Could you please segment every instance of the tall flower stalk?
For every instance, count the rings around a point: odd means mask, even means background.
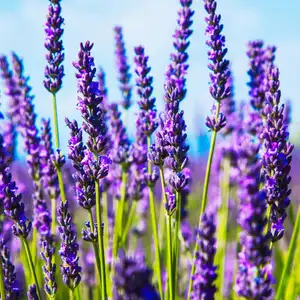
[[[129,71],[130,70],[130,66],[128,65],[125,45],[123,37],[123,32],[122,27],[118,26],[117,25],[114,29],[115,37],[115,51],[116,63],[118,71],[118,77],[120,84],[120,89],[122,96],[122,101],[121,103],[124,109],[127,110],[131,107],[132,103],[132,87],[130,83],[131,75]]]
[[[94,79],[96,73],[96,69],[94,66],[94,60],[91,55],[91,51],[93,44],[88,41],[85,44],[81,43],[78,57],[78,61],[73,63],[74,66],[77,70],[76,77],[78,81],[78,90],[79,94],[77,106],[84,120],[82,127],[88,136],[87,145],[88,152],[82,162],[83,170],[94,183],[95,188],[96,215],[98,234],[98,248],[100,259],[101,283],[101,291],[103,300],[107,298],[106,276],[105,256],[104,241],[103,243],[102,216],[100,198],[100,180],[107,176],[110,163],[111,163],[109,158],[101,155],[107,146],[107,129],[100,104],[101,104],[102,98],[99,94],[99,85]]]
[[[195,273],[192,278],[193,282],[193,290],[189,299],[195,299],[193,300],[204,299],[211,300],[215,299],[215,294],[217,290],[215,283],[217,276],[217,266],[214,265],[214,260],[216,252],[216,237],[215,239],[216,228],[215,219],[216,217],[214,212],[205,212],[202,216],[201,228],[197,229],[198,241],[200,252],[197,252],[195,261],[196,269]]]
[[[153,87],[152,88],[153,77],[149,75],[151,69],[148,65],[148,58],[145,54],[144,48],[141,46],[135,48],[135,59],[136,67],[135,71],[138,76],[137,81],[137,92],[141,99],[138,102],[140,110],[137,119],[137,135],[142,143],[146,138],[148,149],[151,145],[151,136],[158,126],[156,114],[155,103],[156,99],[152,97]],[[155,250],[155,265],[154,269],[158,282],[160,297],[163,300],[162,275],[161,277],[162,271],[160,257],[160,249],[157,226],[157,219],[154,200],[154,192],[153,188],[155,183],[152,179],[156,179],[153,173],[151,161],[149,159],[148,164],[147,184],[149,189],[149,196],[152,226]],[[147,151],[146,153],[145,160],[147,160]]]
[[[240,139],[237,151],[238,159],[238,165],[241,173],[239,193],[239,197],[241,201],[239,216],[239,222],[242,229],[240,236],[241,250],[238,256],[238,269],[235,290],[239,296],[249,299],[266,299],[270,297],[272,293],[271,283],[272,283],[271,265],[270,264],[271,252],[269,248],[269,243],[270,235],[265,230],[268,222],[266,216],[266,193],[260,190],[260,168],[261,166],[258,153],[259,149],[259,144],[255,143],[250,135],[245,134]]]
[[[27,162],[29,169],[29,174],[33,181],[34,186],[33,201],[34,219],[33,223],[34,227],[33,229],[32,250],[34,259],[36,259],[37,243],[37,234],[39,233],[42,239],[50,235],[51,225],[52,219],[47,207],[47,203],[43,193],[43,188],[42,183],[43,179],[41,159],[40,153],[41,147],[41,142],[36,123],[37,116],[34,109],[33,99],[35,98],[31,94],[31,88],[29,85],[29,77],[24,75],[24,68],[22,60],[14,53],[12,54],[13,68],[13,72],[16,84],[20,90],[19,106],[20,118],[19,126],[21,134],[24,140],[24,146],[27,156]]]
[[[206,125],[212,132],[210,147],[206,170],[202,198],[199,221],[199,225],[201,225],[201,217],[205,210],[207,202],[207,196],[210,178],[211,168],[216,141],[217,134],[226,124],[226,117],[220,113],[221,102],[230,96],[230,86],[228,86],[228,80],[230,75],[229,66],[229,61],[225,57],[227,50],[225,47],[225,38],[222,34],[223,26],[221,23],[221,15],[216,13],[217,4],[216,0],[204,0],[204,7],[208,15],[205,19],[207,24],[206,33],[209,37],[206,43],[211,49],[208,52],[208,56],[210,61],[208,67],[211,71],[210,76],[210,94],[216,101],[216,107],[213,108],[213,117],[207,117]],[[190,294],[192,287],[192,280],[190,280],[189,293]],[[198,250],[198,244],[196,244],[194,254],[195,255]],[[193,275],[195,268],[193,264],[191,274]]]
[[[62,39],[63,31],[62,26],[64,22],[64,19],[61,15],[61,6],[60,4],[61,0],[49,0],[48,12],[45,31],[46,35],[46,39],[44,45],[47,51],[46,58],[48,64],[45,66],[45,73],[44,86],[48,92],[52,94],[53,112],[53,118],[55,141],[55,147],[57,152],[60,157],[58,159],[62,156],[59,150],[60,148],[60,143],[58,119],[57,102],[57,92],[62,88],[62,80],[64,76],[64,68],[63,64],[64,58],[64,49]],[[63,181],[61,166],[63,165],[57,164],[56,167],[61,198],[64,203],[66,198]],[[53,222],[56,222],[56,202],[53,197],[52,202],[52,218]],[[52,234],[55,235],[55,226],[52,226]]]
[[[292,156],[291,156],[294,146],[288,141],[289,135],[284,119],[284,105],[280,105],[281,92],[279,89],[279,68],[271,67],[268,74],[268,90],[266,93],[266,101],[267,103],[265,107],[266,121],[266,125],[261,136],[264,142],[265,150],[262,160],[264,181],[264,185],[263,189],[266,193],[266,197],[267,201],[270,206],[269,224],[269,229],[272,235],[272,241],[273,243],[281,239],[284,233],[284,226],[283,224],[286,217],[286,210],[290,203],[289,197],[291,193],[289,186],[291,179],[290,174]]]
[[[28,242],[28,237],[32,229],[32,222],[28,220],[25,214],[24,205],[22,201],[22,195],[17,193],[17,188],[16,183],[12,180],[12,176],[8,167],[6,166],[5,161],[6,151],[3,144],[3,138],[0,134],[0,170],[1,180],[0,184],[2,188],[4,201],[4,211],[5,215],[11,219],[14,223],[12,227],[12,231],[14,235],[18,237],[21,241],[23,245],[32,277],[37,288],[37,292],[39,299],[43,299],[41,297],[37,276],[31,251]]]

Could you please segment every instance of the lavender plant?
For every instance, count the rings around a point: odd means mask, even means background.
[[[92,51],[94,43],[89,42],[81,43],[77,59],[73,63],[77,85],[77,106],[82,120],[64,119],[68,130],[68,157],[62,154],[58,123],[57,94],[63,88],[64,68],[64,54],[62,0],[49,0],[45,31],[46,61],[44,87],[53,97],[53,122],[36,114],[33,95],[22,59],[13,51],[11,61],[5,56],[0,57],[1,76],[5,88],[3,100],[7,100],[0,115],[0,299],[69,299],[74,300],[93,299],[97,300],[116,299],[251,299],[296,299],[299,293],[296,288],[297,257],[299,253],[300,211],[298,207],[297,217],[288,217],[288,211],[297,208],[297,203],[292,203],[291,176],[292,157],[294,148],[290,141],[289,131],[291,106],[282,104],[278,69],[275,65],[276,46],[267,46],[263,40],[249,41],[246,55],[249,60],[249,96],[246,105],[236,105],[233,84],[234,72],[228,61],[221,15],[217,13],[217,0],[204,0],[210,78],[209,91],[215,102],[205,124],[212,135],[204,179],[197,179],[198,167],[197,160],[189,154],[188,131],[185,114],[181,107],[183,100],[189,101],[187,74],[189,66],[189,48],[195,26],[192,0],[179,0],[177,24],[173,37],[173,50],[165,73],[164,88],[164,107],[161,113],[156,107],[158,97],[154,96],[155,81],[151,74],[150,59],[142,45],[134,48],[133,66],[128,58],[121,26],[115,26],[115,53],[121,101],[109,101],[104,69],[96,69]],[[126,116],[136,103],[138,108],[135,120],[122,120],[122,107]],[[20,135],[26,157],[26,168],[19,156],[18,134]],[[129,124],[134,123],[137,131],[132,135]],[[135,71],[135,90],[132,81],[131,68]],[[282,273],[279,279],[277,271],[281,267]],[[160,176],[160,186],[155,185]]]

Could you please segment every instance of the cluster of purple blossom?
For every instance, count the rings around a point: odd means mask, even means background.
[[[173,44],[174,48],[165,76],[164,111],[158,114],[156,108],[156,99],[153,95],[153,78],[150,74],[149,59],[143,46],[134,47],[134,68],[136,75],[136,95],[121,26],[115,27],[115,53],[122,98],[120,104],[109,101],[103,68],[96,69],[92,54],[93,42],[81,43],[77,59],[73,64],[76,73],[78,98],[77,106],[82,121],[65,119],[65,124],[69,128],[68,155],[64,156],[60,148],[57,101],[62,86],[64,74],[63,18],[60,0],[49,0],[45,34],[46,61],[44,87],[51,94],[53,103],[53,129],[49,120],[42,119],[39,131],[29,79],[24,73],[24,63],[16,53],[12,53],[12,64],[5,55],[0,58],[0,67],[8,105],[7,113],[1,115],[0,150],[0,299],[60,299],[67,297],[71,299],[232,299],[239,297],[250,299],[285,299],[287,284],[297,250],[295,245],[300,226],[298,213],[285,263],[280,248],[276,249],[284,268],[281,278],[275,278],[273,254],[284,234],[284,222],[287,217],[290,203],[290,175],[293,146],[289,141],[289,108],[282,104],[278,69],[275,65],[275,46],[265,46],[263,41],[251,41],[248,46],[249,70],[249,102],[237,107],[234,95],[233,79],[223,33],[223,27],[216,0],[204,0],[210,79],[209,92],[213,99],[212,116],[207,116],[206,125],[211,133],[211,142],[203,188],[199,222],[194,231],[189,217],[188,200],[191,196],[191,173],[188,154],[187,128],[180,105],[187,98],[186,77],[189,66],[188,55],[194,15],[192,0],[179,0],[180,6]],[[15,177],[16,153],[16,138],[20,134],[23,141],[30,184],[26,187]],[[134,96],[138,99],[135,140],[130,139],[121,112],[129,110]],[[227,232],[233,224],[236,239],[235,262],[230,267],[234,276],[225,277],[226,245],[230,242]],[[237,223],[229,220],[230,206],[237,212]],[[82,239],[77,234],[78,227],[82,229]],[[279,285],[275,294],[274,285],[277,279]],[[160,184],[161,196],[156,190]],[[225,280],[229,290],[225,291]]]

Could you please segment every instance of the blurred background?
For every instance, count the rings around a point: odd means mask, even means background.
[[[62,4],[65,21],[64,43],[66,56],[64,86],[58,97],[59,119],[61,130],[63,151],[66,152],[67,132],[63,120],[65,116],[80,119],[76,107],[77,100],[76,91],[76,84],[72,62],[76,59],[80,42],[89,40],[95,43],[93,53],[97,67],[100,64],[106,72],[110,101],[119,101],[121,97],[118,86],[114,55],[114,42],[112,28],[116,25],[123,26],[125,41],[130,62],[133,62],[133,48],[138,45],[144,45],[150,58],[149,63],[152,67],[158,110],[163,108],[163,91],[164,73],[169,60],[169,55],[173,49],[172,36],[176,25],[177,11],[180,6],[177,0],[113,0],[109,1],[99,0],[64,0]],[[284,101],[289,98],[292,102],[292,116],[291,139],[296,145],[299,136],[300,106],[299,97],[300,71],[300,61],[298,57],[300,42],[298,21],[300,17],[300,1],[296,0],[283,1],[279,0],[218,0],[218,6],[225,26],[224,33],[227,39],[228,57],[231,61],[235,82],[235,97],[237,101],[248,101],[247,75],[248,61],[245,53],[247,41],[254,39],[262,39],[268,44],[277,46],[276,63],[281,71],[281,84]],[[9,54],[12,49],[23,57],[26,71],[31,77],[30,85],[32,85],[36,108],[39,117],[52,117],[52,104],[49,94],[42,85],[45,64],[44,33],[44,26],[48,2],[44,0],[14,0],[10,1],[0,0],[0,54]],[[210,111],[213,102],[208,92],[207,48],[205,44],[205,29],[203,1],[195,0],[193,7],[195,12],[193,29],[194,33],[191,38],[191,45],[188,51],[190,55],[187,83],[188,92],[187,97],[183,104],[191,148],[190,155],[194,157],[206,153],[208,146],[207,130],[204,125],[206,116]],[[130,134],[134,134],[135,125],[134,118],[137,109],[135,105],[131,110]],[[5,98],[1,89],[1,102],[5,107]],[[131,83],[135,82],[134,75]],[[19,155],[23,156],[20,149]]]

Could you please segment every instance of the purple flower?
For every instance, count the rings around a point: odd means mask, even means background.
[[[186,129],[186,125],[183,116],[184,112],[179,110],[178,91],[169,81],[165,85],[165,94],[164,96],[166,104],[165,105],[165,111],[164,120],[161,120],[161,126],[159,130],[156,135],[156,146],[150,148],[150,153],[149,157],[151,161],[157,151],[161,147],[163,147],[165,152],[169,155],[165,157],[166,165],[171,168],[175,172],[180,172],[184,168],[187,163],[188,159],[186,155],[189,147],[186,143],[187,134],[185,133]],[[160,158],[163,162],[163,158],[166,154],[162,152],[163,156]]]
[[[81,281],[81,268],[79,265],[79,258],[78,256],[79,246],[77,242],[77,237],[72,220],[72,218],[68,210],[68,201],[61,203],[57,211],[57,218],[59,225],[59,231],[62,241],[59,253],[62,259],[62,263],[60,267],[62,275],[63,282],[73,291]]]
[[[132,87],[130,84],[131,75],[129,71],[130,68],[127,61],[126,51],[124,42],[123,37],[123,32],[121,27],[117,26],[114,28],[115,36],[115,49],[116,63],[119,74],[120,88],[122,95],[122,105],[126,110],[129,109],[132,104],[132,99],[131,101],[132,93]]]
[[[5,290],[5,299],[17,299],[20,290],[17,283],[16,276],[15,267],[12,262],[11,259],[10,251],[9,249],[2,239],[0,239],[0,263],[2,264]]]
[[[150,136],[156,129],[158,125],[156,118],[156,111],[155,104],[156,98],[152,97],[153,87],[152,88],[153,77],[149,75],[151,69],[148,65],[148,61],[149,57],[145,55],[144,47],[140,46],[134,49],[136,55],[134,59],[136,66],[135,72],[138,76],[136,81],[137,89],[137,93],[140,98],[138,102],[139,108],[140,108],[136,122],[137,126],[137,136],[142,135],[146,136]]]
[[[99,86],[99,90],[101,97],[102,95],[102,101],[101,103],[102,107],[101,107],[106,113],[108,109],[107,104],[108,106],[108,91],[106,85],[106,75],[102,67],[100,67],[99,66],[97,75]]]
[[[55,94],[59,91],[62,86],[62,79],[64,75],[64,67],[62,64],[64,59],[64,55],[63,51],[64,49],[63,44],[61,38],[64,31],[62,27],[64,20],[61,16],[61,9],[60,0],[49,0],[48,12],[45,32],[46,34],[46,40],[44,45],[48,52],[46,55],[46,59],[48,64],[45,68],[45,75],[44,86],[50,93]]]
[[[27,296],[28,300],[39,300],[39,298],[37,294],[37,291],[36,286],[37,285],[33,284],[29,286],[28,289]]]
[[[89,250],[88,252],[83,255],[83,277],[82,281],[89,287],[93,288],[95,285],[95,255],[93,250]],[[92,298],[92,294],[90,297]]]
[[[5,163],[6,150],[4,147],[3,138],[0,134],[0,178],[1,176],[0,185],[0,189],[3,194],[2,195],[4,211],[7,217],[8,217],[14,221],[12,228],[13,233],[18,237],[26,239],[31,231],[32,225],[31,221],[28,220],[25,215],[24,204],[22,201],[22,194],[17,193],[17,189],[16,183],[12,180],[12,176],[9,169]]]
[[[239,182],[239,196],[241,204],[239,214],[239,223],[242,227],[242,231],[240,235],[241,250],[238,256],[238,270],[235,289],[238,295],[250,299],[266,299],[270,297],[272,293],[271,283],[272,277],[268,270],[271,257],[271,252],[269,249],[269,241],[270,235],[265,233],[265,229],[267,224],[266,211],[267,205],[265,192],[259,191],[260,185],[260,168],[261,166],[258,155],[259,147],[250,136],[246,133],[240,138],[237,150],[238,156],[237,163],[241,176]]]
[[[289,175],[291,168],[290,164],[292,159],[291,155],[294,147],[288,140],[289,136],[288,128],[285,124],[284,115],[284,105],[280,105],[281,92],[279,89],[279,68],[271,67],[268,74],[268,83],[269,91],[266,92],[266,101],[267,103],[264,109],[267,118],[265,127],[261,135],[264,143],[265,149],[262,159],[264,182],[264,190],[266,193],[266,198],[268,203],[271,207],[271,214],[270,218],[271,222],[271,230],[273,243],[274,242],[281,239],[284,233],[284,228],[283,224],[286,217],[286,210],[290,203],[289,197],[291,193],[289,186],[292,177]]]
[[[145,262],[145,258],[140,256],[136,256],[133,258],[126,257],[123,251],[120,251],[119,256],[119,261],[116,262],[115,269],[115,275],[113,279],[116,292],[113,299],[122,299],[126,300],[133,299],[143,299],[154,300],[159,299],[157,292],[151,283],[152,272],[147,266]]]
[[[11,165],[15,158],[16,154],[16,142],[17,134],[16,129],[11,120],[4,120],[2,124],[2,128],[1,129],[4,141],[4,145],[7,151],[6,163],[9,165]]]
[[[236,121],[236,110],[234,96],[234,87],[232,73],[230,69],[229,70],[230,74],[227,81],[227,86],[231,87],[230,88],[230,96],[222,100],[221,107],[222,112],[226,119],[224,118],[224,122],[226,120],[226,126],[222,124],[219,125],[219,127],[223,127],[223,129],[220,133],[225,137],[229,135],[235,130],[236,124],[235,119]],[[206,125],[210,128],[210,126]]]
[[[110,104],[110,120],[112,140],[113,144],[112,146],[111,153],[112,161],[116,164],[120,164],[124,171],[128,170],[132,162],[132,147],[125,128],[121,119],[121,115],[118,109],[118,104]]]
[[[94,66],[94,60],[90,53],[93,46],[88,40],[85,44],[81,43],[77,62],[73,62],[73,66],[77,69],[76,77],[78,82],[78,92],[79,94],[77,107],[81,114],[84,120],[82,127],[84,131],[88,134],[87,147],[93,153],[98,155],[107,148],[107,129],[101,107],[102,96],[100,94],[98,82],[94,81],[96,70]]]
[[[211,71],[210,76],[211,83],[210,88],[210,93],[213,98],[218,102],[224,100],[230,96],[230,88],[227,84],[230,75],[229,66],[229,61],[225,57],[227,52],[227,48],[225,48],[225,37],[222,35],[223,25],[219,23],[221,22],[221,15],[216,14],[217,2],[214,0],[204,0],[204,6],[206,11],[209,15],[205,18],[206,24],[207,22],[206,34],[209,38],[206,43],[206,44],[212,49],[208,51],[208,56],[210,61],[208,67]]]
[[[20,130],[23,137],[25,146],[25,150],[27,154],[27,162],[29,166],[29,173],[32,178],[38,177],[39,167],[39,146],[40,140],[38,136],[38,130],[36,126],[36,115],[34,111],[33,98],[35,97],[31,95],[31,88],[28,83],[29,77],[24,76],[24,68],[22,60],[15,54],[13,52],[13,64],[14,78],[16,82],[20,89],[22,96],[19,101],[20,117]]]
[[[21,96],[21,91],[17,83],[13,73],[10,69],[8,61],[6,56],[2,56],[0,57],[0,61],[1,77],[3,78],[5,85],[5,93],[8,97],[9,101],[8,104],[8,108],[7,115],[14,125],[18,125],[20,121],[20,102],[22,95]]]
[[[165,205],[166,213],[170,216],[172,216],[176,209],[176,197],[172,190],[168,187],[166,187],[165,192],[164,190],[166,197],[166,201]]]
[[[193,276],[193,290],[191,295],[191,299],[198,300],[202,299],[213,300],[216,291],[217,291],[216,287],[214,283],[217,277],[217,268],[214,264],[214,260],[216,252],[216,240],[215,236],[216,228],[215,221],[216,217],[215,213],[211,212],[207,212],[202,215],[201,227],[197,231],[199,238],[198,242],[200,251],[196,253],[196,257],[195,264],[196,268],[195,273]]]
[[[41,244],[41,257],[44,261],[45,263],[42,268],[45,280],[44,289],[47,294],[50,298],[54,296],[56,294],[57,288],[56,280],[55,279],[56,265],[53,261],[55,249],[54,248],[51,241],[47,240],[43,240]]]
[[[275,54],[276,48],[272,46],[268,46],[264,48],[264,43],[260,39],[255,41],[250,41],[248,44],[248,49],[247,54],[249,59],[249,63],[250,67],[248,73],[250,80],[248,84],[250,88],[249,93],[250,99],[250,103],[254,111],[250,113],[251,122],[249,119],[248,125],[248,131],[255,135],[260,135],[262,131],[263,127],[263,123],[262,119],[265,117],[264,108],[266,104],[265,98],[265,94],[268,89],[268,72],[269,68],[273,65],[275,58]]]
[[[182,101],[185,97],[187,91],[185,86],[187,70],[189,66],[187,63],[188,58],[187,49],[191,43],[188,40],[193,31],[190,28],[193,23],[192,18],[195,12],[191,10],[192,0],[180,0],[181,7],[178,13],[178,17],[177,22],[178,26],[175,31],[174,36],[173,34],[174,40],[173,45],[176,51],[170,55],[172,63],[167,66],[166,76],[168,81],[172,82],[172,85],[176,87],[178,91],[178,101]]]

